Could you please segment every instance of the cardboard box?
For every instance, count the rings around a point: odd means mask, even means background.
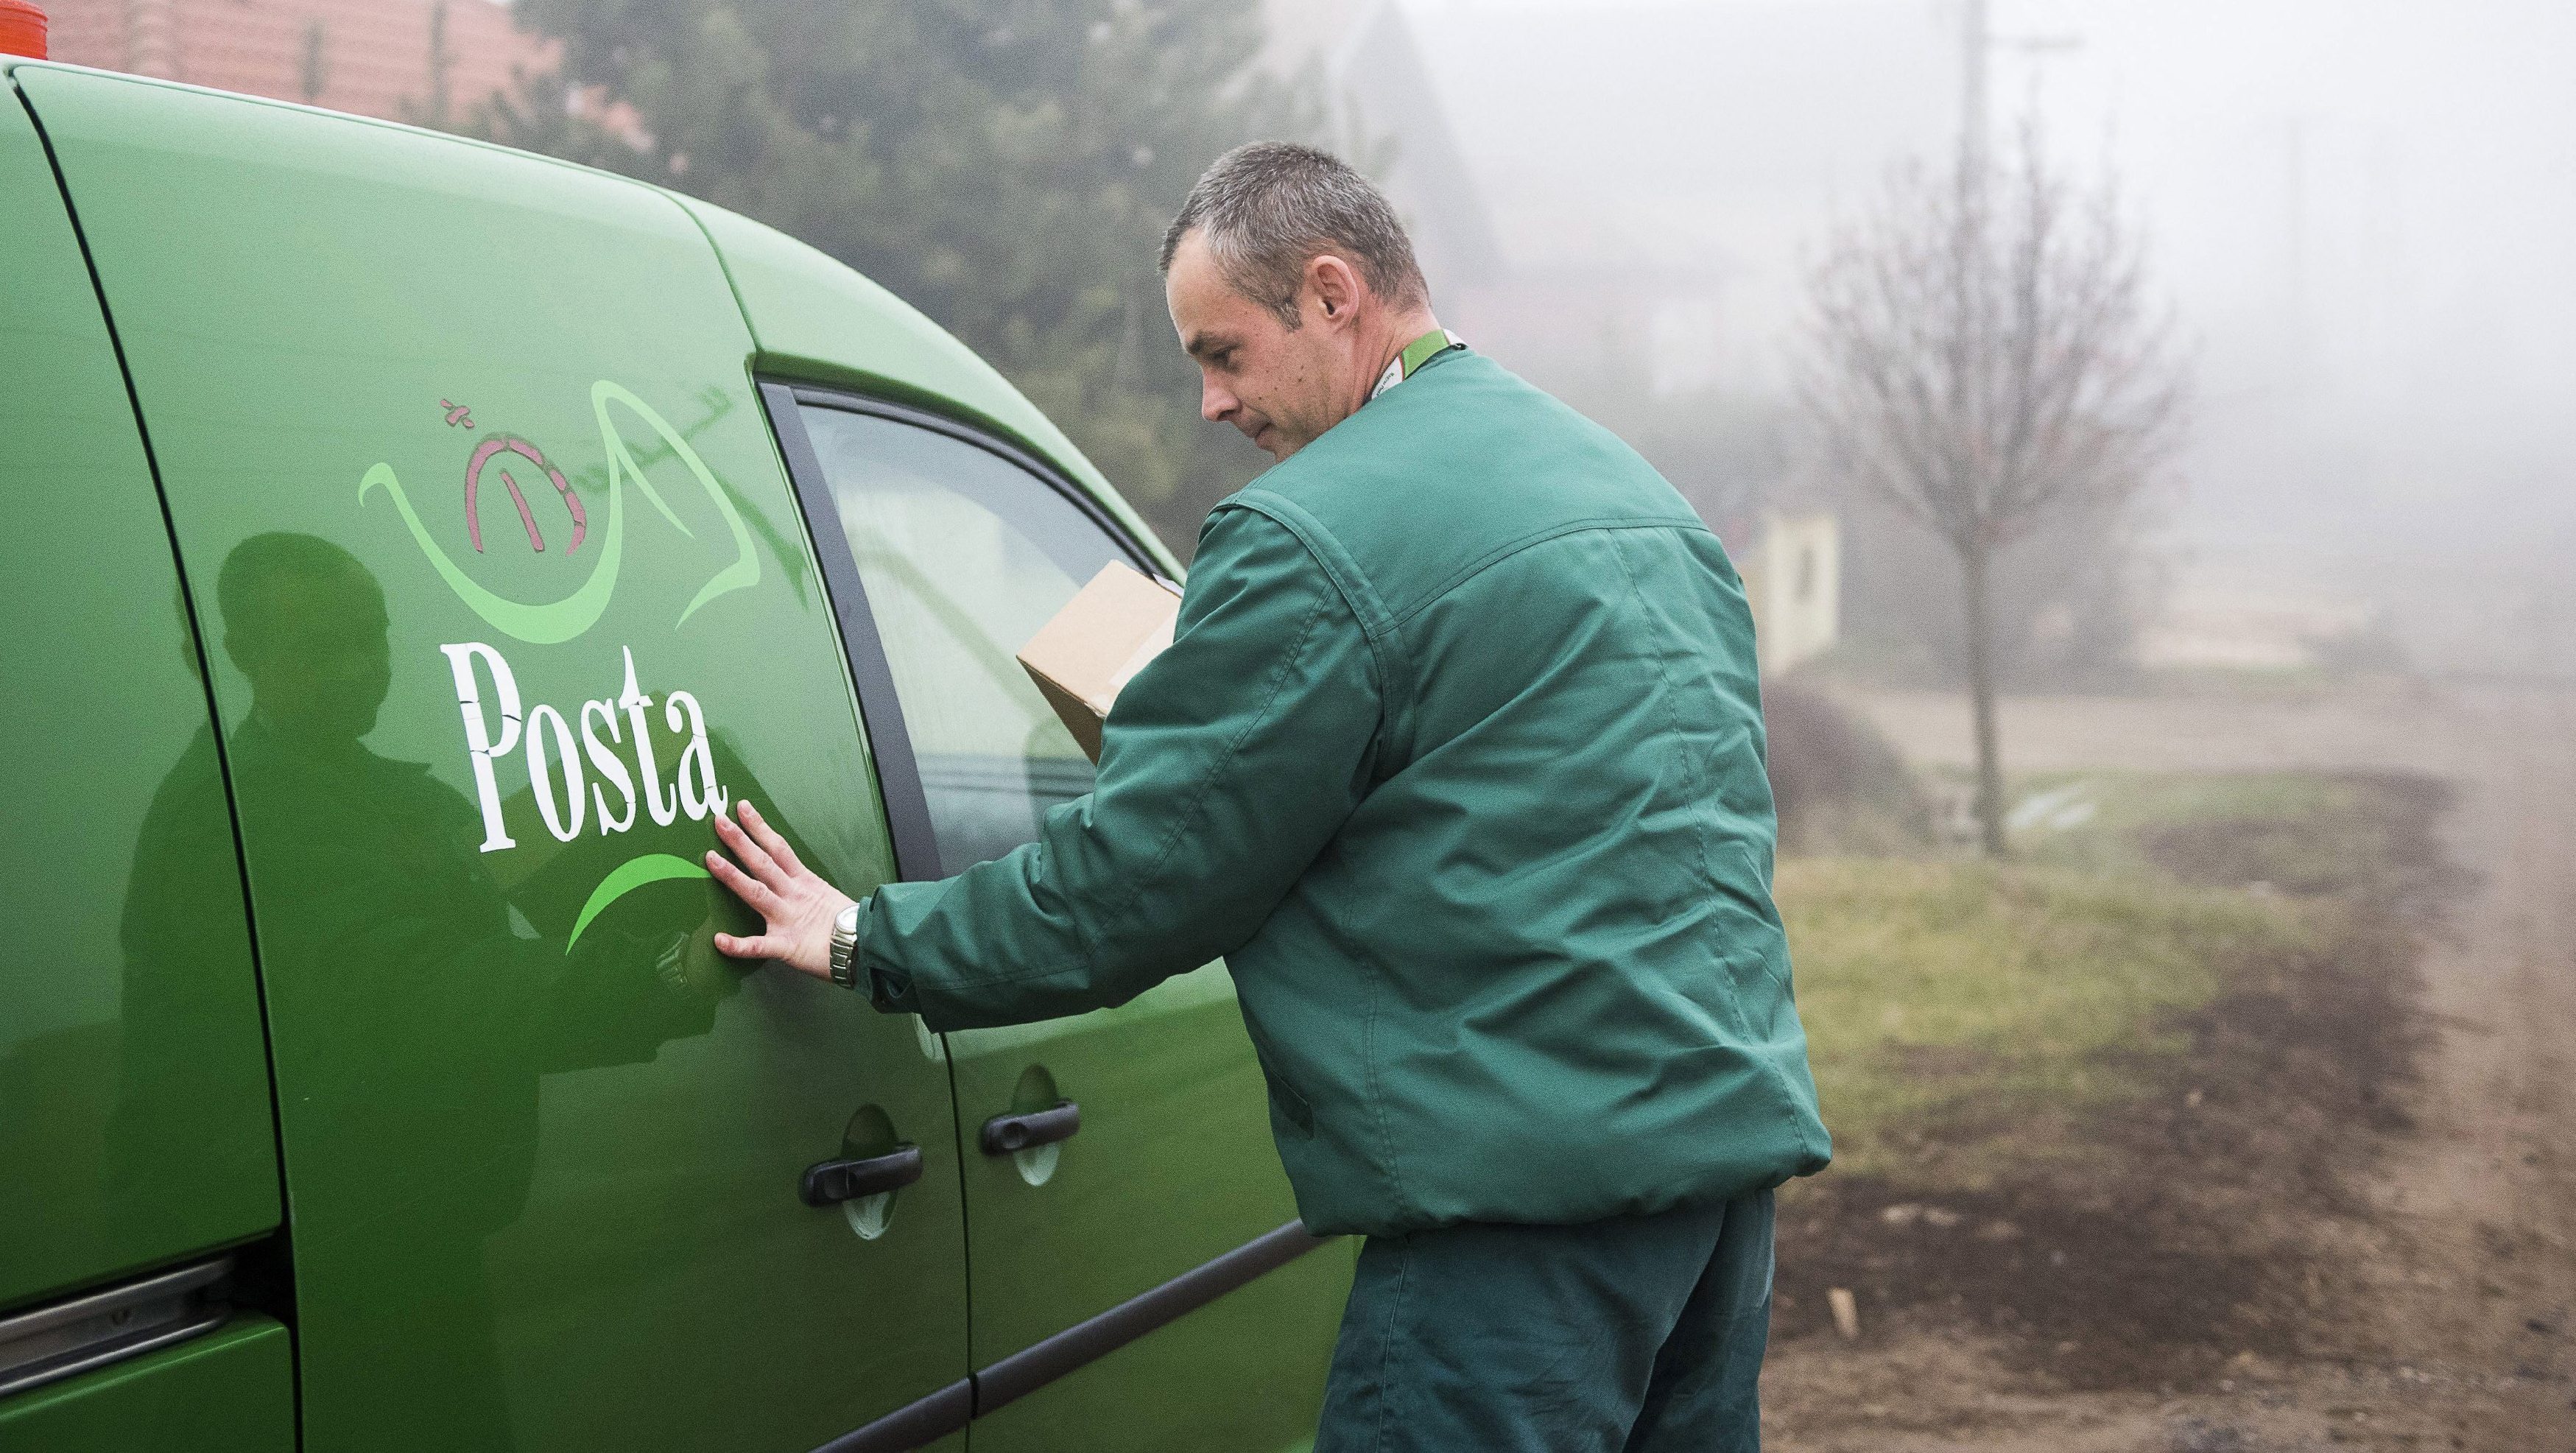
[[[1100,756],[1102,727],[1120,688],[1172,642],[1180,599],[1174,589],[1119,562],[1106,564],[1018,653],[1017,658],[1095,764]]]

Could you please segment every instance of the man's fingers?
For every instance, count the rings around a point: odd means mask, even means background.
[[[749,937],[719,933],[714,936],[713,943],[717,950],[728,957],[777,961],[815,977],[828,979],[828,971],[817,971],[795,963],[791,957],[793,946],[789,937],[772,933]]]
[[[777,957],[777,940],[772,935],[740,936],[719,932],[713,936],[713,945],[720,953],[730,957],[764,959]]]
[[[719,816],[714,819],[715,830],[720,839],[741,861],[750,874],[769,886],[782,889],[787,886],[788,877],[774,860],[739,827],[726,818]]]
[[[778,960],[811,976],[829,978],[823,950],[826,918],[840,895],[804,868],[784,841],[747,802],[740,805],[741,824],[719,813],[712,824],[725,851],[710,850],[704,857],[710,875],[766,920],[760,936],[715,935],[715,945],[730,957]]]
[[[754,878],[720,853],[710,850],[706,855],[706,863],[713,876],[768,922],[775,923],[789,917],[789,911],[783,899],[767,885]]]
[[[803,874],[803,866],[792,848],[781,835],[771,828],[747,798],[737,804],[744,825],[760,848],[791,874]]]

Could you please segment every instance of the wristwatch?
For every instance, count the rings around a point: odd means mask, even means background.
[[[834,920],[829,943],[829,975],[834,984],[846,989],[857,989],[855,956],[860,918],[867,901],[861,900],[841,910]]]

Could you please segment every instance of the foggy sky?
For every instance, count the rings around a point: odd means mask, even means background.
[[[2527,0],[1993,0],[1996,34],[2080,38],[2074,51],[1995,54],[1991,95],[1997,134],[2035,113],[2058,153],[2083,168],[2116,170],[2149,232],[2152,260],[2200,360],[2199,424],[2171,534],[2179,554],[2214,569],[2304,571],[2326,588],[2367,592],[2406,611],[2424,652],[2466,660],[2485,619],[2531,607],[2462,592],[2552,592],[2576,607],[2576,407],[2576,248],[2576,8]],[[1665,262],[1697,252],[1728,272],[1728,325],[1767,354],[1794,321],[1802,250],[1899,155],[1946,157],[1957,144],[1959,9],[1939,0],[1708,0],[1626,5],[1565,0],[1407,0],[1428,57],[1509,251],[1531,261],[1587,252]]]

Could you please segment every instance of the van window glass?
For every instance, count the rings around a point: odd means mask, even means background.
[[[883,646],[912,743],[943,871],[954,872],[1034,839],[1046,810],[1090,791],[1095,770],[1016,660],[1016,651],[1100,568],[1127,553],[1078,506],[1031,473],[989,451],[933,430],[847,410],[808,405],[799,410],[839,513]]]

